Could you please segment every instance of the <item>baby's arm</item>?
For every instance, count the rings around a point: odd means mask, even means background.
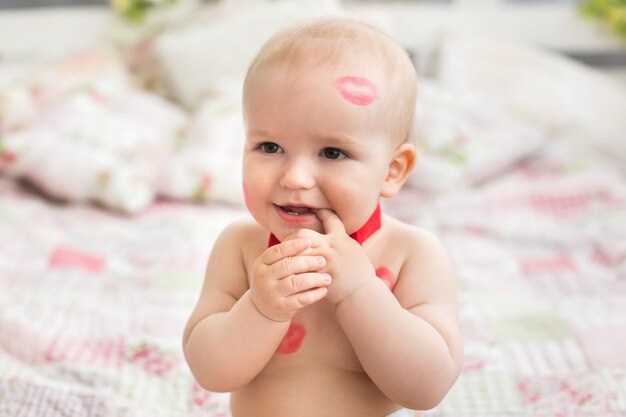
[[[339,323],[350,340],[363,367],[370,377],[389,398],[406,407],[414,409],[430,409],[439,403],[458,377],[462,361],[462,346],[457,321],[457,304],[454,272],[445,250],[436,238],[427,232],[412,228],[395,244],[405,260],[402,267],[393,293],[389,291],[383,281],[374,277],[350,277],[350,281],[359,281],[360,285],[343,294],[334,294],[332,285],[329,296],[337,296],[336,312]],[[335,260],[348,261],[351,256],[325,254],[330,268]],[[334,285],[345,277],[333,276]],[[329,221],[340,221],[336,216]],[[330,219],[325,218],[325,228]]]
[[[218,239],[214,246],[207,266],[205,280],[199,300],[186,326],[183,339],[185,357],[192,372],[198,383],[206,389],[219,392],[236,390],[248,384],[265,366],[274,353],[289,327],[290,319],[301,308],[322,298],[327,291],[323,282],[325,275],[310,273],[324,266],[316,263],[316,257],[297,255],[309,246],[310,242],[297,239],[282,243],[264,251],[254,263],[250,272],[254,290],[248,289],[248,282],[241,248],[250,242],[249,231],[244,226],[228,227]],[[287,280],[293,276],[300,276],[300,280],[295,283]]]
[[[462,360],[462,347],[456,319],[457,310],[455,294],[454,276],[445,252],[434,238],[427,238],[415,247],[419,248],[403,267],[394,290],[395,296],[388,290],[382,280],[371,279],[337,305],[337,317],[353,346],[365,370],[379,388],[392,399],[406,407],[423,410],[432,408],[440,402],[458,377]]]

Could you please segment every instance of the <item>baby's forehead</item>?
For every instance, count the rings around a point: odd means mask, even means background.
[[[311,54],[305,54],[299,59],[285,60],[261,63],[253,74],[248,74],[247,87],[248,93],[258,89],[254,87],[269,87],[277,83],[286,88],[314,90],[327,88],[344,92],[348,89],[355,90],[375,90],[380,97],[386,96],[390,89],[389,81],[398,76],[391,73],[389,66],[385,60],[363,54],[354,54],[323,56],[310,50]]]
[[[385,34],[369,26],[355,22],[339,20],[341,21],[326,21],[294,28],[280,32],[268,41],[261,49],[250,67],[248,76],[260,70],[269,67],[278,67],[286,65],[292,67],[315,67],[321,65],[343,65],[356,64],[362,68],[375,66],[380,67],[389,72],[402,65],[402,61],[406,61],[406,52]]]
[[[399,132],[393,136],[406,139],[411,128],[415,103],[416,77],[415,69],[406,51],[391,38],[374,28],[352,21],[324,21],[280,32],[266,43],[250,66],[244,85],[244,107],[260,88],[266,90],[275,78],[293,80],[295,88],[311,88],[326,86],[335,89],[338,97],[343,97],[350,105],[374,109],[379,112],[376,118]],[[283,87],[289,83],[282,82]]]

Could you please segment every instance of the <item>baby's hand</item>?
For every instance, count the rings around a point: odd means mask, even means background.
[[[284,241],[265,250],[253,264],[250,287],[252,301],[261,314],[274,321],[288,321],[301,309],[320,300],[327,295],[331,279],[329,274],[318,272],[327,264],[323,256],[305,255],[301,253],[311,246],[311,239],[304,238]]]
[[[300,237],[311,237],[314,241],[313,248],[306,253],[314,252],[321,255],[326,259],[327,265],[323,270],[329,273],[332,278],[332,282],[327,299],[335,305],[350,295],[371,278],[375,277],[375,270],[361,245],[347,234],[344,225],[337,215],[332,210],[322,209],[316,213],[324,225],[325,235],[321,235],[316,232],[301,230]]]

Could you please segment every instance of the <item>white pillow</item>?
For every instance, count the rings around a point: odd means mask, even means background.
[[[544,140],[544,132],[536,127],[521,123],[507,115],[500,107],[469,92],[444,86],[433,80],[420,79],[418,86],[416,117],[416,133],[419,159],[415,169],[409,178],[408,184],[429,193],[436,193],[479,184],[488,180],[540,148]]]
[[[29,68],[20,76],[4,80],[0,88],[0,132],[17,130],[29,124],[32,118],[45,108],[55,105],[57,101],[67,94],[75,90],[83,88],[90,88],[95,92],[106,95],[115,94],[128,89],[132,82],[121,59],[114,51],[104,48],[96,48],[75,54],[63,59]]]
[[[140,211],[152,202],[155,192],[156,176],[180,139],[187,124],[187,116],[182,110],[155,95],[135,89],[124,81],[102,83],[98,80],[66,74],[70,87],[56,88],[53,78],[42,84],[45,100],[36,95],[27,111],[19,114],[20,123],[7,126],[0,138],[0,171],[14,177],[27,179],[49,195],[71,202],[94,201],[110,208],[132,213]],[[39,75],[33,79],[47,79]],[[43,73],[52,73],[48,67]]]
[[[581,140],[599,149],[619,162],[621,166],[626,167],[626,143],[624,137],[626,130],[626,88],[614,80],[588,67],[562,56],[527,45],[520,45],[509,41],[490,39],[465,33],[448,33],[441,40],[437,65],[437,78],[443,85],[464,91],[479,93],[489,100],[502,105],[513,115],[527,122],[547,128],[553,136],[574,140]]]
[[[309,3],[302,1],[254,2],[235,2],[230,8],[226,7],[218,11],[218,15],[208,22],[186,26],[182,29],[168,31],[155,40],[154,51],[157,61],[175,98],[189,108],[194,108],[201,104],[203,98],[219,90],[224,79],[236,78],[243,79],[248,66],[264,42],[279,29],[301,19],[338,12],[339,8],[337,0],[327,1],[323,2]]]
[[[242,191],[242,160],[245,135],[242,112],[241,95],[241,82],[237,80],[223,81],[220,93],[205,100],[193,116],[189,128],[187,137],[182,146],[168,162],[161,173],[158,185],[159,194],[172,198],[204,202],[213,200],[241,205],[244,203]]]

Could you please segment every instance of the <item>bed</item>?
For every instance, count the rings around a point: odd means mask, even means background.
[[[198,295],[205,263],[214,241],[226,223],[249,216],[241,203],[237,172],[241,128],[238,116],[238,80],[213,79],[203,103],[195,94],[201,80],[176,73],[188,57],[180,45],[201,35],[179,33],[154,49],[162,70],[169,74],[170,101],[155,93],[162,84],[147,90],[128,85],[127,60],[100,48],[38,67],[25,78],[2,84],[3,114],[0,145],[0,416],[195,416],[228,417],[228,394],[206,392],[194,382],[181,353],[181,331]],[[437,55],[422,80],[417,115],[421,164],[398,197],[382,202],[385,213],[436,232],[449,250],[458,274],[461,325],[465,346],[463,373],[444,401],[426,416],[579,416],[614,417],[626,415],[626,92],[624,86],[574,62],[534,48],[452,32],[441,39]],[[92,134],[89,125],[110,133],[126,127],[133,134],[112,146],[110,136]],[[37,85],[36,103],[21,93],[31,91]],[[148,128],[157,114],[159,134]],[[137,71],[144,82],[155,74]],[[102,113],[101,102],[114,103]]]

